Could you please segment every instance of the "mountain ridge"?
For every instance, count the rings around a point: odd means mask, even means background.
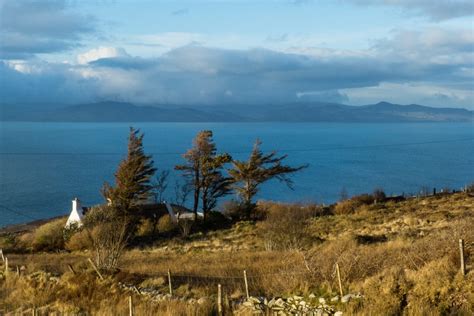
[[[329,102],[295,103],[275,105],[268,104],[258,105],[189,106],[169,105],[137,105],[125,102],[106,101],[102,102],[72,105],[51,109],[38,109],[4,105],[0,107],[0,121],[68,122],[472,122],[474,118],[474,111],[460,108],[438,108],[415,104],[403,105],[395,104],[383,101],[375,104],[356,106]]]

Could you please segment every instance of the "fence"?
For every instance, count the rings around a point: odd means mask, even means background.
[[[243,270],[241,276],[217,275],[208,275],[174,274],[169,268],[165,274],[154,275],[150,277],[164,277],[167,281],[168,292],[166,297],[170,299],[181,299],[175,295],[174,290],[177,284],[202,282],[216,285],[216,303],[218,314],[223,315],[225,309],[224,302],[229,302],[225,295],[226,286],[240,284],[245,289],[245,298],[247,299],[251,297],[250,281],[267,276],[282,276],[286,275],[291,276],[301,274],[307,274],[311,271],[304,271],[260,273],[256,276],[249,275],[248,270]],[[30,307],[26,309],[18,309],[8,312],[0,310],[0,315],[31,315],[36,316],[60,313],[51,306],[43,306],[41,307]],[[460,273],[464,276],[472,267],[468,265],[466,258],[466,253],[474,253],[474,242],[466,244],[463,239],[459,239],[459,265]],[[10,267],[9,259],[0,248],[0,271],[2,271],[4,278],[17,277],[21,277],[23,269],[17,266],[14,268]],[[123,285],[124,290],[132,292],[128,297],[128,315],[134,315],[134,295],[141,295],[146,294],[134,285]],[[340,270],[343,269],[337,261],[334,265],[334,270],[340,296],[343,297],[345,293]],[[93,262],[89,258],[88,261],[100,279],[104,281],[104,278]],[[69,267],[71,272],[76,273],[70,265]]]

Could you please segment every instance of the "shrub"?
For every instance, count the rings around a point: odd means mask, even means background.
[[[465,191],[468,193],[474,193],[474,183],[472,183],[470,184],[465,187]]]
[[[347,200],[341,201],[336,204],[334,208],[334,213],[338,215],[349,214],[354,214],[357,209],[363,205],[369,205],[373,203],[375,201],[374,196],[367,194],[363,194],[361,195],[355,196]],[[381,195],[380,191],[376,194],[381,197]]]
[[[308,206],[277,204],[266,204],[259,207],[265,207],[266,219],[260,224],[260,232],[266,244],[267,250],[278,249],[300,249],[305,247],[311,239],[308,228],[307,221],[316,215],[320,214],[322,208],[312,205]]]
[[[173,221],[169,215],[163,215],[158,221],[157,228],[159,233],[164,234],[169,234],[174,232],[177,230],[177,226],[176,222]]]
[[[240,203],[234,200],[229,200],[231,201],[225,201],[222,205],[222,213],[226,216],[230,218],[234,221],[236,221],[242,219],[245,213],[245,207]]]
[[[373,200],[379,202],[384,201],[386,199],[386,195],[382,188],[376,188],[373,193],[372,196]]]
[[[74,233],[66,243],[65,247],[67,250],[74,251],[79,251],[89,249],[91,249],[93,244],[92,243],[91,236],[90,236],[88,231],[84,230],[81,230]]]
[[[63,219],[58,219],[42,225],[35,230],[32,245],[33,250],[38,251],[49,251],[65,249],[64,248],[65,241],[64,236],[64,228],[66,221]]]
[[[155,231],[154,223],[149,219],[142,219],[138,225],[136,235],[142,237],[152,236]]]
[[[111,272],[115,270],[127,244],[132,235],[134,226],[128,217],[113,207],[103,205],[91,209],[84,218],[84,228],[89,234],[95,254],[94,262],[99,269]]]
[[[13,250],[17,248],[19,244],[19,240],[18,239],[15,235],[11,234],[6,234],[8,235],[0,236],[0,249],[7,251]]]
[[[34,232],[27,232],[18,237],[18,246],[19,248],[30,249],[32,248],[32,246],[34,238]]]
[[[206,220],[203,224],[204,228],[209,229],[220,229],[229,227],[231,223],[230,219],[220,212],[214,211],[212,211],[207,214],[207,216]]]

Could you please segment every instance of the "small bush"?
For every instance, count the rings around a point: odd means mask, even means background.
[[[33,250],[38,251],[51,251],[64,249],[65,240],[64,237],[64,233],[65,219],[58,219],[51,222],[45,224],[36,229],[32,243]]]
[[[260,224],[260,232],[266,244],[267,250],[280,249],[286,250],[295,249],[300,249],[309,244],[311,237],[309,233],[307,221],[316,215],[320,214],[321,208],[312,205],[308,206],[276,204],[266,204],[265,206],[261,205],[259,207],[265,207],[266,219]]]
[[[1,236],[0,237],[0,249],[2,249],[6,251],[9,251],[14,249],[18,247],[19,242],[18,238],[15,235],[11,234],[7,234],[9,235]]]
[[[207,214],[207,216],[206,220],[203,224],[203,226],[207,229],[220,229],[229,227],[231,223],[230,219],[228,218],[220,212],[214,211],[212,211]]]
[[[373,204],[375,200],[374,196],[367,194],[363,194],[361,195],[355,196],[347,200],[341,201],[336,204],[334,208],[334,213],[338,215],[349,214],[353,214],[360,207],[364,205],[368,205]],[[377,193],[378,196],[381,196],[381,193]]]
[[[157,228],[159,233],[164,234],[169,234],[176,231],[177,229],[177,224],[173,221],[169,215],[163,215],[158,221]]]
[[[374,201],[381,202],[385,200],[386,199],[386,195],[382,188],[376,188],[373,193],[372,195],[372,199],[373,197]]]
[[[245,219],[248,220],[248,214],[251,213],[254,220],[258,220],[262,219],[262,215],[258,213],[258,209],[256,204],[252,203],[251,205],[245,205],[234,200],[230,200],[232,201],[227,201],[222,204],[222,212],[225,216],[229,218],[234,222]]]
[[[136,235],[142,237],[152,236],[155,231],[154,223],[149,219],[142,219],[138,225]]]
[[[19,248],[30,249],[32,248],[33,241],[35,236],[34,237],[34,232],[27,232],[18,237],[18,246]]]
[[[87,230],[81,230],[72,235],[68,241],[67,241],[65,246],[67,250],[74,251],[80,251],[82,250],[91,249],[93,245],[92,242],[91,238]]]
[[[469,193],[474,193],[474,183],[470,183],[472,184],[467,185],[465,189],[466,192]]]

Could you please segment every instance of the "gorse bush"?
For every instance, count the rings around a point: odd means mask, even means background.
[[[39,227],[35,230],[31,245],[33,250],[38,251],[52,251],[64,249],[65,241],[65,232],[64,228],[66,221],[65,219],[58,219],[51,222],[45,224]]]

